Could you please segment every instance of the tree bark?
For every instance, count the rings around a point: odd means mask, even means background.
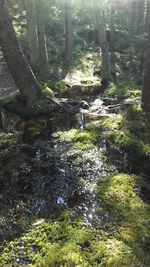
[[[143,110],[148,111],[146,112],[150,112],[150,13],[147,19],[148,31],[148,42],[147,47],[145,51],[144,62],[144,78],[142,94],[142,104]]]
[[[65,50],[66,60],[68,64],[70,63],[72,56],[72,1],[69,1],[65,0]]]
[[[137,19],[137,30],[138,34],[141,33],[143,33],[144,28],[144,24],[145,8],[145,1],[143,0],[138,0],[138,4]]]
[[[6,0],[0,0],[0,45],[9,69],[19,89],[21,97],[25,101],[27,105],[31,107],[33,102],[41,92],[41,89],[33,73],[31,68],[28,63],[24,55],[18,40],[14,29],[12,24],[12,20],[10,16],[9,17],[9,12],[7,7]]]
[[[150,0],[147,0],[146,3],[146,10],[145,23],[145,31],[148,32],[149,30],[148,26],[149,28],[149,24],[150,10]]]
[[[28,42],[29,46],[30,60],[31,65],[33,65],[33,66],[37,63],[38,55],[38,44],[37,31],[36,18],[35,9],[35,5],[34,0],[25,0],[25,4],[27,20],[28,28],[27,27],[28,35]]]
[[[99,0],[95,0],[94,3],[95,14],[97,27],[98,32],[98,36],[101,49],[102,53],[102,79],[105,81],[107,81],[111,79],[110,64],[109,46],[107,39],[105,28],[104,16],[103,9],[100,5],[99,2]]]
[[[144,26],[144,21],[145,5],[145,1],[143,0],[133,0],[135,1],[131,2],[131,20],[130,24],[131,23],[130,27],[131,31],[131,35],[133,35],[138,34],[143,32]]]
[[[47,49],[45,33],[44,18],[44,4],[42,0],[36,0],[36,18],[37,24],[38,42],[38,60],[40,71],[41,79],[44,81],[48,80],[50,75],[49,69],[49,65]]]
[[[115,61],[115,49],[114,45],[115,41],[115,21],[116,11],[113,1],[111,3],[111,18],[110,33],[110,43],[111,59],[111,72],[112,70],[114,80],[116,80],[116,76]]]
[[[150,33],[149,35],[149,42],[145,52],[144,65],[144,80],[142,94],[142,106],[144,111],[150,112]]]

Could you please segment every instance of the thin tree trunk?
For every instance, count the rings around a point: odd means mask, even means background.
[[[45,33],[44,18],[44,4],[42,0],[36,0],[36,18],[37,24],[38,42],[38,60],[40,71],[41,78],[44,82],[45,81],[49,79],[50,72],[49,71],[49,65],[47,49]]]
[[[143,110],[150,112],[150,13],[147,19],[148,27],[148,42],[147,47],[145,51],[144,62],[144,78],[142,94],[142,104]]]
[[[135,1],[131,2],[131,25],[130,27],[132,36],[133,35],[138,34],[143,32],[144,26],[144,21],[145,5],[145,1],[143,0],[133,0]]]
[[[145,23],[145,31],[148,32],[149,31],[148,26],[149,28],[149,24],[150,10],[150,0],[147,0],[146,3],[146,10]]]
[[[100,5],[98,0],[96,0],[94,1],[94,5],[96,20],[97,28],[98,32],[98,36],[101,49],[102,53],[102,79],[105,81],[107,81],[111,79],[110,66],[110,62],[109,47],[109,43],[108,43],[106,34],[104,18],[103,8]]]
[[[148,111],[146,112],[150,112],[150,32],[149,34],[149,38],[148,45],[145,52],[144,63],[144,80],[142,94],[142,104],[143,110]]]
[[[37,31],[36,18],[35,9],[35,5],[34,0],[25,0],[26,13],[27,17],[28,29],[28,40],[30,56],[30,62],[33,66],[37,63],[38,55],[38,44]]]
[[[113,1],[111,4],[111,23],[110,27],[111,25],[110,34],[110,43],[111,59],[111,69],[113,73],[113,77],[115,81],[116,80],[116,76],[115,63],[115,49],[114,45],[115,37],[115,18],[116,12],[115,7]]]
[[[144,27],[144,22],[145,6],[145,1],[143,0],[138,0],[138,1],[137,5],[138,3],[137,18],[137,30],[138,34],[141,33],[143,33]]]
[[[68,64],[70,63],[72,56],[72,1],[69,1],[65,0],[65,50],[66,60]]]
[[[26,101],[27,106],[32,106],[33,101],[36,100],[37,96],[41,93],[41,89],[33,73],[31,68],[25,58],[22,50],[18,40],[14,29],[12,24],[12,20],[10,16],[9,17],[9,12],[7,7],[6,0],[0,0],[0,45],[9,69],[19,89],[22,99]]]

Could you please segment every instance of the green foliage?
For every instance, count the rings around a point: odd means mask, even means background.
[[[116,84],[113,84],[109,86],[105,92],[105,95],[111,97],[117,98],[120,102],[121,101],[128,98],[133,99],[141,96],[141,89],[136,86],[135,86],[133,82],[129,80],[125,81],[121,81]]]

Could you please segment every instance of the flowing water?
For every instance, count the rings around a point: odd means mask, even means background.
[[[99,120],[101,116],[115,116],[115,114],[106,114],[102,101],[99,97],[92,105],[88,111],[82,110],[78,113],[74,115],[68,115],[61,113],[56,114],[51,118],[44,120],[45,126],[42,132],[33,135],[28,131],[28,127],[24,127],[24,132],[21,138],[18,142],[17,146],[13,147],[9,154],[1,161],[0,181],[0,197],[1,201],[0,206],[0,222],[2,226],[2,231],[0,231],[0,240],[10,240],[19,235],[33,223],[33,219],[54,218],[58,216],[63,210],[71,209],[75,217],[80,217],[87,223],[94,227],[104,229],[109,221],[109,217],[107,213],[100,217],[97,214],[97,209],[96,188],[97,182],[100,177],[105,177],[113,173],[117,173],[118,169],[117,165],[109,164],[103,154],[107,151],[107,143],[104,136],[100,139],[99,146],[95,146],[87,151],[75,149],[72,141],[58,137],[57,131],[68,131],[73,128],[83,130],[90,123],[96,123],[97,119]]]

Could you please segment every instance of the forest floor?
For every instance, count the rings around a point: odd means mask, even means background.
[[[73,115],[57,112],[50,118],[33,118],[25,122],[21,122],[19,128],[0,133],[0,257],[0,266],[17,267],[23,266],[52,267],[68,266],[93,267],[99,266],[106,267],[150,267],[150,206],[149,202],[150,180],[150,135],[149,118],[144,114],[139,105],[140,89],[126,81],[109,85],[102,97],[99,90],[99,95],[92,94],[84,99],[83,93],[85,89],[93,88],[93,80],[96,81],[96,91],[100,86],[100,80],[94,77],[89,81],[92,59],[86,53],[84,64],[80,64],[79,69],[71,72],[66,79],[53,85],[57,90],[58,95],[72,95],[72,87],[77,88],[76,97],[89,101],[90,107],[85,109],[81,108],[79,112]],[[88,67],[83,70],[83,65]]]

